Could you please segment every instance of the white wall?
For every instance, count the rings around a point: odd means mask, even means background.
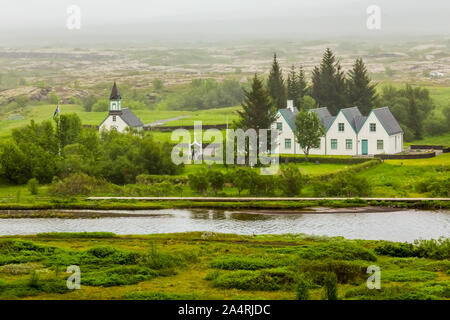
[[[359,133],[359,141],[368,140],[368,155],[383,154],[394,154],[402,151],[403,147],[403,143],[402,134],[399,134],[391,136],[390,137],[374,113],[371,113],[361,129]],[[377,149],[377,140],[383,140],[383,149]],[[370,132],[370,124],[375,122],[376,126],[376,132]],[[397,150],[395,147],[395,139],[397,139]],[[361,154],[361,147],[361,143],[359,149],[359,154]]]
[[[398,153],[403,151],[403,134],[401,133],[391,136],[389,136],[374,113],[371,113],[361,129],[357,134],[346,118],[343,113],[339,113],[337,117],[327,132],[325,137],[321,138],[321,143],[320,148],[311,150],[309,154],[318,155],[362,155],[362,140],[368,140],[368,155],[383,154],[381,153],[392,154]],[[280,154],[304,154],[298,143],[294,143],[294,133],[280,113],[278,113],[276,122],[272,125],[272,130],[277,130],[277,122],[281,122],[283,126],[283,130],[279,132],[277,146],[274,152]],[[331,149],[331,140],[336,138],[338,143],[336,151]],[[285,139],[291,139],[291,149],[285,149]],[[383,149],[378,151],[377,147],[377,140],[383,140]],[[346,139],[352,140],[352,149],[346,149]],[[370,132],[370,123],[376,123],[376,132]],[[344,132],[339,132],[338,127],[340,123],[344,123]]]
[[[128,126],[117,114],[116,119],[116,121],[113,121],[113,116],[111,115],[109,115],[107,119],[103,122],[99,129],[100,131],[104,130],[108,130],[109,131],[114,128],[116,128],[116,130],[123,133]]]
[[[354,130],[350,124],[347,120],[343,113],[340,112],[329,129],[326,134],[327,142],[327,155],[357,155],[357,135]],[[331,149],[331,140],[336,138],[337,142],[337,149]],[[347,150],[346,146],[346,139],[352,140],[352,148]],[[344,123],[344,131],[339,133],[338,127],[340,123]]]

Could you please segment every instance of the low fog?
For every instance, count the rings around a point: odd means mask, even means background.
[[[112,0],[61,0],[57,1],[47,0],[34,1],[28,0],[16,0],[2,3],[0,14],[0,40],[4,44],[12,43],[41,44],[57,41],[66,43],[75,42],[91,42],[173,40],[179,41],[256,39],[279,38],[302,38],[306,39],[340,37],[409,37],[429,35],[450,35],[450,27],[448,15],[450,11],[450,2],[442,0],[282,0],[131,0],[124,1]],[[381,10],[381,30],[368,30],[366,24],[368,16],[366,9],[371,5],[378,5]],[[68,17],[67,8],[71,5],[77,5],[81,10],[81,29],[69,30],[66,25]]]

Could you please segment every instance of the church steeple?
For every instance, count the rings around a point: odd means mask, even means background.
[[[119,92],[115,81],[110,95],[110,112],[113,111],[121,111],[121,96]]]

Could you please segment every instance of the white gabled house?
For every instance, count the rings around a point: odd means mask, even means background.
[[[130,109],[126,108],[122,108],[121,103],[121,96],[119,92],[115,81],[110,96],[110,102],[109,111],[108,115],[104,121],[100,124],[99,129],[100,131],[105,130],[109,131],[112,130],[116,130],[119,132],[125,132],[127,128],[134,128],[140,131],[143,127],[143,123]]]
[[[310,151],[310,154],[317,155],[349,155],[356,156],[361,155],[390,154],[398,153],[403,151],[403,132],[400,126],[390,111],[388,107],[381,108],[372,110],[367,117],[363,116],[357,107],[341,109],[336,116],[332,116],[327,108],[319,108],[310,110],[310,112],[315,112],[318,116],[326,132],[325,136],[321,138],[320,147]],[[303,154],[301,147],[296,141],[294,134],[295,126],[295,118],[298,111],[293,105],[293,101],[288,101],[287,108],[278,110],[276,120],[270,129],[278,131],[278,139],[275,145],[273,152],[279,154]]]

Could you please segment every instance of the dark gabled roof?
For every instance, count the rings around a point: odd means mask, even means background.
[[[119,92],[115,81],[110,95],[110,100],[120,100],[121,98],[121,96]]]
[[[395,135],[393,134],[403,133],[403,131],[399,124],[391,112],[389,108],[390,107],[382,107],[384,108],[380,108],[372,110],[372,111],[376,116],[389,135]]]
[[[316,113],[325,129],[327,130],[335,118],[335,117],[332,116],[326,107],[322,107],[322,108],[313,109],[310,111]]]
[[[363,117],[358,107],[350,107],[352,108],[347,108],[339,110],[344,114],[344,115],[356,133],[357,132],[358,132],[362,125],[361,121]]]
[[[294,112],[286,108],[284,109],[280,109],[279,111],[280,113],[286,121],[292,130],[293,132],[295,129],[295,118],[298,112],[298,109],[294,108]]]
[[[121,116],[120,114],[121,119],[125,121],[129,127],[142,127],[143,125],[142,121],[129,109],[127,108],[121,110]]]
[[[359,132],[366,121],[368,117],[360,116],[359,116],[354,119],[355,124],[355,128],[356,132]]]

